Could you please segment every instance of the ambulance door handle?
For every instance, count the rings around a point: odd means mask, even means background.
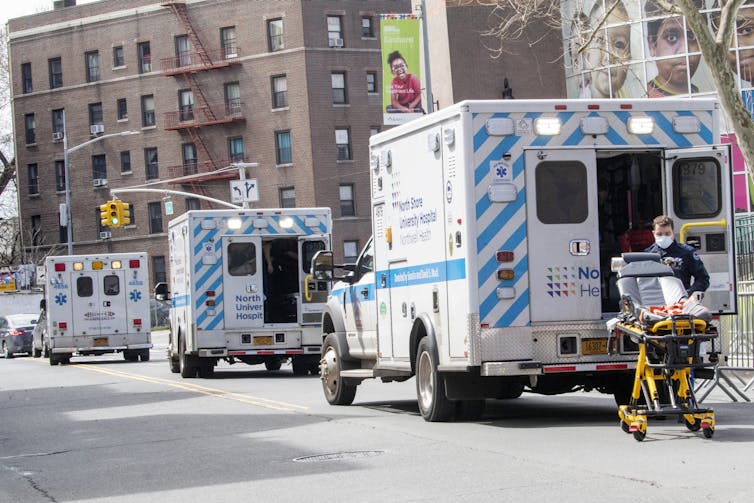
[[[369,289],[367,288],[363,288],[361,291],[362,296],[366,299],[367,297],[368,299]]]
[[[103,307],[110,307],[111,305],[110,301],[103,301]]]

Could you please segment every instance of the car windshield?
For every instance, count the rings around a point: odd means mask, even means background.
[[[10,315],[6,317],[11,327],[26,328],[32,328],[37,322],[39,316],[37,312],[33,314],[18,314]]]

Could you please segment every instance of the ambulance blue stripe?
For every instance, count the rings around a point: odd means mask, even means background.
[[[196,309],[199,310],[203,306],[205,301],[207,300],[206,291],[215,291],[215,296],[216,304],[220,305],[218,301],[217,303],[218,290],[220,290],[222,286],[222,278],[223,277],[219,276],[215,279],[214,283],[205,288],[203,287],[197,286],[197,292],[200,292],[197,299],[196,304]]]
[[[523,293],[519,295],[512,305],[494,325],[493,328],[498,328],[509,327],[519,317],[522,312],[528,308],[529,291],[528,287]]]
[[[609,141],[611,145],[624,145],[629,143],[625,139],[621,137],[617,131],[611,127],[609,127],[606,137]]]
[[[480,320],[484,323],[489,315],[501,301],[497,297],[497,293],[496,288],[493,288],[489,295],[480,303]],[[514,267],[514,271],[516,279],[513,283],[517,282],[527,274],[528,270],[528,256],[524,256]],[[508,282],[502,282],[497,286],[513,286]],[[506,313],[516,306],[517,302],[516,300],[506,312]],[[528,306],[528,294],[525,299],[525,306]],[[517,297],[522,297],[519,293]],[[521,313],[519,311],[516,316]],[[482,284],[480,280],[480,285]]]
[[[495,247],[496,250],[514,250],[521,244],[526,237],[526,222],[523,222],[510,236],[505,242],[500,245]],[[480,268],[478,275],[478,284],[482,285],[490,276],[494,275],[496,270],[504,264],[498,263],[495,256],[491,255],[490,259]],[[478,241],[478,248],[477,252],[479,253],[481,249]]]
[[[207,289],[204,285],[206,283],[210,280],[222,266],[221,260],[217,262],[217,263],[213,265],[197,280],[196,285],[196,290]]]
[[[490,200],[486,193],[480,199],[476,204],[476,215],[478,220],[485,213],[493,203]],[[518,175],[523,171],[524,164],[524,160],[522,156],[519,156],[513,164],[513,179],[515,180]]]
[[[222,321],[224,321],[224,318],[220,312],[216,311],[216,314],[209,324],[205,327],[202,328],[206,330],[211,330],[217,328],[217,325]],[[216,301],[216,306],[222,306],[223,298],[222,292],[221,294],[217,296]]]
[[[482,127],[474,136],[473,140],[474,150],[476,152],[482,146],[489,136],[487,135],[486,127]],[[492,115],[487,119],[500,118],[505,118],[509,116],[509,113],[501,113]],[[477,116],[474,114],[474,118]]]
[[[585,137],[581,131],[580,127],[575,129],[569,137],[565,139],[564,144],[565,146],[569,146],[578,145]]]
[[[691,141],[683,135],[674,132],[672,124],[664,114],[660,112],[647,112],[648,115],[654,119],[655,123],[670,139],[678,148],[687,147],[691,147],[692,145]]]
[[[389,288],[395,288],[448,281],[460,280],[466,277],[465,268],[465,259],[461,258],[452,260],[425,264],[388,270],[377,271],[376,276],[378,277],[382,274],[388,275],[387,285],[385,287],[378,285],[378,289]],[[409,278],[412,275],[416,277]]]
[[[188,295],[181,295],[179,296],[174,297],[171,299],[172,303],[172,307],[175,308],[184,307],[189,305],[190,303],[190,296]]]
[[[524,209],[525,199],[525,190],[519,190],[517,196],[516,201],[505,205],[500,212],[485,229],[481,232],[477,238],[477,253],[479,253],[495,236],[504,226],[506,222],[513,218],[519,210]]]

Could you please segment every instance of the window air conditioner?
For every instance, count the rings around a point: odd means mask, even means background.
[[[107,186],[107,179],[103,178],[95,178],[97,179],[93,179],[93,186],[96,187],[103,187]]]
[[[112,235],[110,231],[102,231],[100,232],[99,233],[99,238],[102,239],[111,239]]]
[[[63,132],[53,132],[52,135],[52,141],[56,142],[58,141],[62,141],[63,139]]]
[[[329,39],[329,46],[332,47],[343,47],[344,43],[342,38],[338,38],[336,39]]]
[[[100,134],[104,133],[104,125],[102,124],[92,124],[94,125],[90,125],[90,131],[92,135]]]

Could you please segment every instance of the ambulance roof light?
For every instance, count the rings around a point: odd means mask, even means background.
[[[237,230],[241,228],[241,219],[239,218],[230,218],[227,222],[228,229],[235,230]]]
[[[65,263],[56,263],[55,262],[54,267],[55,272],[63,272],[66,270],[66,266]]]
[[[122,262],[119,260],[113,260],[111,263],[111,268],[114,269],[121,269],[122,267]]]
[[[562,126],[561,120],[557,117],[540,117],[534,120],[534,130],[537,135],[550,136],[554,136],[560,134]]]
[[[84,269],[84,265],[83,262],[74,262],[73,266],[73,270],[77,271],[81,271]]]
[[[140,266],[140,260],[138,259],[133,259],[129,260],[129,267],[132,269],[138,269]]]
[[[651,117],[642,115],[640,116],[635,116],[629,117],[628,121],[627,126],[629,133],[637,135],[642,135],[651,134],[654,129],[654,121]]]

